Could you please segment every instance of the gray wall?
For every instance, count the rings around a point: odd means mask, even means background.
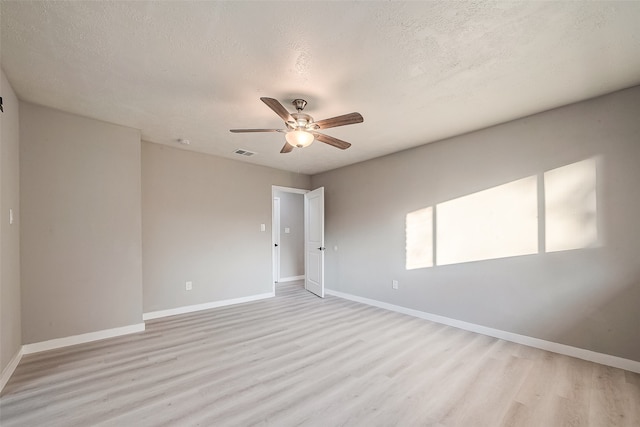
[[[0,113],[0,261],[0,372],[4,370],[13,357],[19,350],[22,344],[21,331],[20,273],[19,208],[19,103],[3,71],[1,72],[0,93],[3,99],[4,113]],[[13,209],[14,221],[13,225],[9,225],[9,209]]]
[[[640,86],[630,89],[410,150],[313,176],[312,188],[325,186],[326,196],[326,281],[328,288],[489,327],[640,361],[640,230],[638,223],[640,203]],[[585,159],[599,155],[601,160],[598,170],[598,213],[602,245],[597,248],[531,255],[410,270],[405,270],[405,215],[409,212]],[[399,290],[392,290],[391,279],[399,280]]]
[[[144,312],[149,312],[272,292],[271,231],[271,186],[275,185],[307,189],[311,179],[307,176],[144,142],[142,146]],[[193,281],[192,291],[185,291],[185,281]],[[266,224],[266,231],[260,232],[260,224]]]
[[[304,269],[304,195],[290,192],[276,191],[275,196],[280,198],[280,278],[286,278],[300,276],[305,274]],[[285,233],[285,228],[289,228],[290,233]]]
[[[22,295],[22,335],[24,344],[136,324],[142,322],[142,296],[140,142],[139,131],[21,102],[20,107],[21,257]]]

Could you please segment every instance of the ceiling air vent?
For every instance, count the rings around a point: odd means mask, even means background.
[[[246,150],[240,149],[238,149],[233,152],[236,154],[237,154],[249,157],[257,153]]]

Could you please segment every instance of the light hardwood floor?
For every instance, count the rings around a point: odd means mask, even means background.
[[[151,321],[143,333],[25,356],[3,391],[0,401],[0,424],[4,426],[239,426],[262,425],[287,426],[526,426],[640,426],[640,375],[532,348],[333,297],[322,300],[304,291],[300,283],[279,284],[276,298]]]

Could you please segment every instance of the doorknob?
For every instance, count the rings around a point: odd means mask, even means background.
[[[279,247],[278,246],[277,242],[276,244],[274,244],[275,247]]]
[[[323,251],[327,248],[324,247],[319,247],[318,250]]]

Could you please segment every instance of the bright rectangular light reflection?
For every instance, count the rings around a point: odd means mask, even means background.
[[[442,265],[531,254],[538,253],[537,190],[537,176],[525,178],[436,205],[436,238],[437,244],[436,265]]]
[[[429,267],[433,267],[433,207],[428,207],[406,214],[406,270]]]
[[[544,173],[546,230],[545,235],[546,251],[551,252],[592,247],[598,244],[596,193],[596,159],[592,158],[549,171]]]

